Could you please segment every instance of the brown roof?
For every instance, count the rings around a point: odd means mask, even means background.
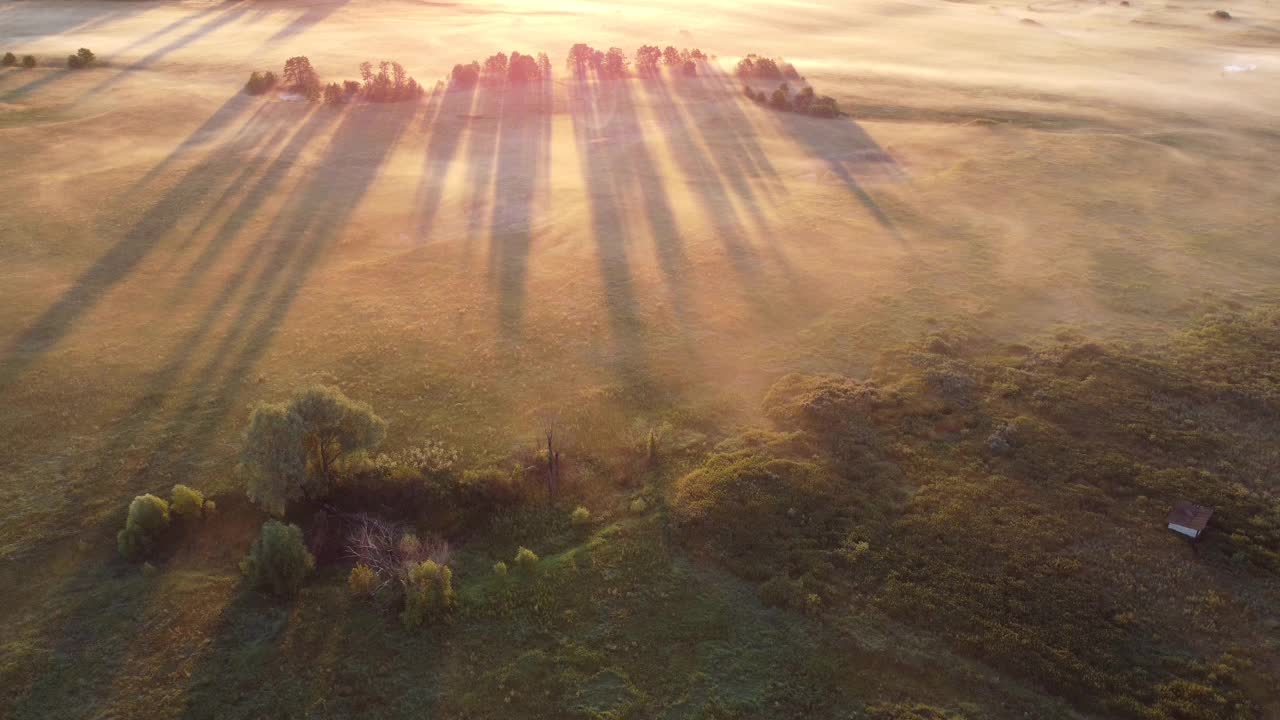
[[[1203,531],[1207,525],[1214,509],[1188,502],[1182,501],[1175,504],[1168,517],[1168,523],[1187,527],[1197,531]]]

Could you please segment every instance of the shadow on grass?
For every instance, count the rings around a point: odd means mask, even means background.
[[[231,177],[239,166],[234,152],[210,154],[193,167],[146,212],[117,242],[74,281],[70,287],[0,354],[0,390],[17,380],[22,371],[53,347],[118,284],[127,278],[185,216],[181,209],[190,201],[216,191],[224,180]],[[252,105],[248,98],[232,97],[196,134],[231,124]],[[160,164],[166,165],[188,150],[185,143]]]
[[[427,241],[430,237],[436,215],[443,195],[445,183],[458,151],[463,132],[468,125],[475,94],[473,89],[444,90],[441,94],[424,157],[413,212],[414,234],[420,242]]]
[[[508,85],[498,130],[496,176],[494,181],[489,228],[489,274],[499,289],[499,324],[504,335],[518,338],[524,313],[525,287],[536,203],[547,188],[538,183],[546,178],[542,164],[547,161],[549,150],[544,145],[550,135],[552,78],[545,78],[539,83]]]

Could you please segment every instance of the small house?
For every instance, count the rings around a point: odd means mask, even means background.
[[[1204,532],[1213,513],[1214,509],[1184,501],[1175,504],[1167,519],[1169,529],[1194,539],[1198,538]]]

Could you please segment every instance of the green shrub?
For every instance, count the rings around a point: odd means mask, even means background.
[[[570,514],[570,523],[572,527],[579,529],[584,529],[590,526],[592,522],[592,517],[590,511],[583,506],[577,506]]]
[[[170,509],[168,503],[155,495],[145,494],[134,498],[129,507],[125,526],[117,535],[117,542],[119,553],[129,559],[136,559],[148,554],[153,550],[159,535],[167,528],[170,522]]]
[[[406,584],[405,607],[401,615],[402,623],[407,627],[416,627],[431,619],[438,617],[452,608],[455,602],[455,596],[452,584],[452,573],[449,567],[430,560],[426,560],[415,565],[409,571]]]
[[[495,575],[501,578],[505,578],[508,574],[508,567],[506,563],[502,561],[498,561],[493,566],[493,571]]]
[[[11,52],[6,52],[3,57],[2,61],[0,61],[0,65],[7,67],[15,66],[18,61],[17,57]]]
[[[634,498],[629,505],[629,509],[631,513],[638,515],[645,513],[648,509],[648,505],[644,499],[645,498]]]
[[[357,564],[352,569],[348,578],[348,586],[352,595],[359,597],[365,597],[373,594],[376,587],[376,575],[372,569],[363,564]]]
[[[522,573],[531,574],[537,570],[539,561],[538,555],[528,548],[521,546],[518,549],[514,559],[515,565]]]
[[[213,514],[216,512],[217,508],[215,501],[208,499],[206,499],[203,506],[204,515],[208,516]]]
[[[32,55],[25,55],[22,60],[22,67],[29,69],[36,67],[37,62],[35,57]]]
[[[206,503],[203,494],[194,489],[182,484],[177,484],[172,488],[170,505],[173,512],[182,518],[197,519],[202,518]]]
[[[254,587],[265,588],[278,595],[285,596],[296,594],[305,578],[314,568],[314,558],[304,545],[302,530],[297,526],[272,519],[263,524],[259,537],[254,542],[248,556],[239,564],[242,572]]]

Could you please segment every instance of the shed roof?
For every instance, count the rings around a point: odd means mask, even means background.
[[[1175,504],[1168,517],[1168,524],[1175,524],[1198,531],[1203,531],[1207,525],[1214,511],[1212,508],[1184,501],[1181,501]]]

